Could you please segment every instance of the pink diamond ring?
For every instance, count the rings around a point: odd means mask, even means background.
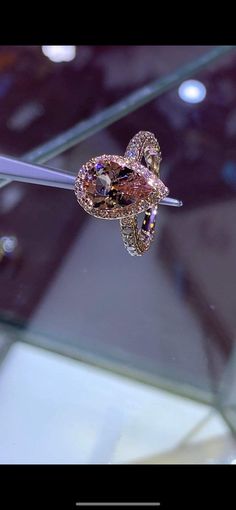
[[[123,156],[109,155],[103,155],[91,159],[80,168],[75,183],[75,192],[78,202],[86,212],[98,218],[109,219],[119,219],[124,246],[130,254],[140,256],[148,250],[153,240],[155,229],[155,221],[159,202],[169,194],[169,190],[160,179],[160,168],[161,156],[159,143],[151,132],[141,131],[131,139]],[[138,227],[137,214],[145,212],[142,227]],[[146,166],[141,163],[144,158]]]

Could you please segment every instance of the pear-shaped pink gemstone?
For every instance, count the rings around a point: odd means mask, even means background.
[[[102,158],[96,158],[96,162],[85,173],[83,184],[83,193],[92,200],[93,206],[96,210],[117,209],[121,209],[149,198],[151,194],[155,193],[163,196],[167,194],[165,186],[159,178],[145,167],[138,163],[125,160],[124,158],[100,157]]]

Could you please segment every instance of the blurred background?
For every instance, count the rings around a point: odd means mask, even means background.
[[[236,255],[236,51],[233,47],[192,46],[0,46],[0,154],[33,160],[37,147],[42,161],[50,166],[76,172],[90,157],[104,153],[123,154],[130,138],[141,129],[157,134],[162,153],[161,177],[170,190],[170,196],[184,201],[181,209],[160,207],[155,242],[145,257],[133,258],[124,251],[117,221],[108,222],[89,217],[78,205],[72,191],[16,182],[1,185],[0,192],[0,377],[0,436],[0,462],[215,462],[234,462],[236,449],[233,436],[236,424],[234,391],[235,387],[236,289],[235,259]],[[71,142],[70,128],[79,129],[81,122],[106,109],[154,80],[159,80],[161,87],[155,98],[90,136],[85,135],[80,143]],[[61,145],[56,155],[49,160],[47,143],[60,135]],[[194,66],[194,73],[187,72],[188,66]]]

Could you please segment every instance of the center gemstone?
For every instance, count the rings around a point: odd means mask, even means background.
[[[109,210],[110,218],[121,217],[129,211],[142,212],[146,206],[145,201],[151,198],[156,203],[158,199],[167,194],[167,190],[158,177],[147,168],[135,161],[131,161],[119,156],[100,156],[88,163],[89,167],[82,168],[81,175],[80,196],[85,197],[92,205],[94,215],[99,217],[101,210],[101,217],[104,217],[104,212]]]
[[[94,166],[95,191],[94,204],[95,208],[104,207],[105,203],[109,209],[119,206],[124,206],[129,205],[134,202],[134,197],[132,197],[132,191],[129,187],[134,176],[132,170],[126,166],[119,165],[115,162],[109,162],[107,165],[100,162]]]

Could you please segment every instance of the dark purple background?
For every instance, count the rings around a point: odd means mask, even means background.
[[[142,370],[166,376],[202,387],[217,383],[234,346],[236,335],[236,299],[233,291],[236,287],[235,265],[236,255],[235,197],[236,183],[236,53],[232,52],[193,77],[202,81],[207,89],[206,100],[196,105],[184,103],[178,96],[176,88],[118,122],[81,145],[81,154],[86,144],[86,151],[98,153],[98,140],[101,146],[101,152],[111,153],[107,140],[114,140],[118,152],[122,154],[130,138],[140,129],[152,131],[158,135],[163,155],[163,173],[165,182],[171,191],[171,196],[184,200],[183,210],[169,209],[162,213],[165,218],[165,228],[161,230],[158,242],[152,249],[157,252],[157,263],[162,264],[183,305],[189,307],[201,327],[204,356],[198,362],[180,346],[183,355],[176,360],[171,354],[174,338],[169,339],[163,351],[158,344],[162,333],[150,330],[150,344],[146,339],[148,328],[137,332],[137,342],[130,343],[125,323],[120,330],[121,343],[118,347],[109,325],[109,315],[106,309],[106,300],[101,291],[101,297],[104,301],[104,319],[108,325],[107,333],[100,338],[98,325],[98,338],[87,343],[88,349],[105,357],[120,360],[117,348],[122,349],[122,364],[136,364]],[[53,63],[42,54],[40,47],[14,47],[0,47],[0,149],[3,154],[21,155],[105,107],[153,79],[163,76],[187,62],[210,50],[210,47],[157,47],[153,46],[113,47],[77,47],[77,58],[69,63]],[[0,313],[3,320],[27,326],[28,321],[46,294],[52,278],[71,247],[74,240],[86,226],[88,218],[77,205],[70,192],[20,184],[10,184],[7,189],[21,189],[22,197],[15,209],[5,213],[0,206],[0,234],[14,233],[19,238],[22,254],[21,262],[14,271],[7,265],[0,265],[0,287],[5,291],[0,293]],[[75,342],[69,331],[67,337],[63,336],[63,342],[76,348],[84,344],[79,335]],[[72,148],[58,162],[69,169],[74,153]],[[52,336],[52,327],[43,326],[41,334]],[[201,377],[201,368],[205,375],[206,367],[210,375],[208,379]],[[97,295],[96,280],[89,291]],[[0,203],[6,193],[5,188],[0,191]],[[111,296],[115,296],[116,291],[111,282]],[[135,322],[127,326],[133,333]],[[55,342],[60,342],[59,336],[55,333]],[[168,320],[172,320],[171,309]],[[114,260],[107,261],[114,266]],[[138,267],[135,277],[138,281]],[[191,340],[191,329],[188,334]]]

